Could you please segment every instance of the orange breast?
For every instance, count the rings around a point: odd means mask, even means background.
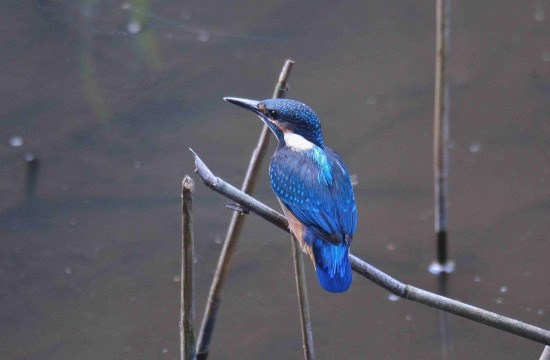
[[[286,207],[283,203],[279,201],[284,214],[289,224],[289,228],[294,235],[298,241],[303,252],[309,255],[315,266],[315,261],[313,253],[311,246],[307,245],[304,239],[304,233],[305,227]]]

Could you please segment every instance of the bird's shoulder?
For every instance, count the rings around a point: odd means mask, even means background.
[[[354,234],[356,225],[356,214],[354,197],[349,174],[345,164],[339,155],[331,149],[326,147],[315,153],[298,152],[282,148],[277,150],[272,157],[270,167],[270,179],[273,190],[282,203],[303,223],[317,236],[330,242],[341,242],[346,234]]]
[[[338,153],[327,147],[322,149],[316,146],[312,149],[307,151],[295,151],[287,147],[278,148],[271,158],[270,167],[270,179],[272,183],[283,182],[299,182],[311,187],[319,186],[328,190],[335,187],[339,190],[348,190],[343,193],[348,194],[351,189],[351,180],[349,172],[345,163]]]

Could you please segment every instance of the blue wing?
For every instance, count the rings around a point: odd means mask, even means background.
[[[345,243],[349,245],[356,230],[357,218],[355,201],[349,173],[343,161],[335,152],[328,148],[322,149],[316,147],[314,150],[296,152],[286,148],[279,148],[272,157],[270,168],[270,177],[272,188],[279,199],[308,230],[316,237],[333,244]]]

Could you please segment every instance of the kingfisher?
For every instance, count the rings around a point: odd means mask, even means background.
[[[351,285],[352,275],[349,257],[349,250],[357,224],[357,215],[351,177],[343,160],[337,153],[324,144],[320,121],[314,111],[304,103],[289,99],[271,99],[259,101],[225,96],[224,100],[253,112],[268,126],[278,140],[278,147],[271,158],[269,173],[271,186],[280,203],[290,229],[298,241],[303,251],[310,256],[314,264],[318,281],[322,288],[330,292],[339,293],[346,291]]]

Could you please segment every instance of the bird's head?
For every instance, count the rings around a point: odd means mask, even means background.
[[[225,97],[224,100],[251,111],[257,115],[263,120],[276,136],[281,146],[288,145],[292,142],[305,149],[312,144],[324,148],[320,122],[313,110],[303,103],[295,100],[287,99],[270,99],[259,101],[239,98]]]

